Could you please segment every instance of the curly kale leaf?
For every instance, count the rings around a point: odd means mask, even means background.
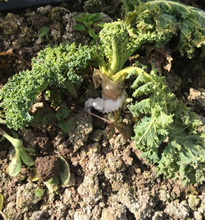
[[[202,138],[202,133],[198,130],[202,124],[197,115],[189,111],[189,108],[187,107],[176,98],[174,94],[170,92],[166,85],[164,77],[157,75],[154,70],[150,74],[150,78],[142,77],[143,71],[142,71],[133,84],[132,88],[136,91],[132,94],[139,100],[135,103],[130,105],[129,109],[133,115],[137,120],[134,129],[135,134],[134,139],[136,147],[143,152],[142,155],[150,162],[156,164],[158,174],[162,174],[167,178],[180,179],[184,184],[189,183],[201,182],[205,180],[205,177],[202,170],[205,168],[205,151],[204,138]]]
[[[124,21],[120,20],[110,23],[105,24],[103,29],[99,32],[99,43],[101,52],[104,56],[100,63],[99,68],[102,74],[109,78],[111,80],[117,83],[122,83],[126,76],[127,72],[122,70],[126,62],[133,53],[146,44],[152,44],[156,47],[164,46],[167,43],[174,37],[179,40],[177,49],[182,55],[186,54],[189,58],[193,57],[196,48],[204,47],[205,41],[205,12],[199,9],[182,4],[175,1],[167,0],[163,0],[141,1],[133,8],[135,1],[123,1],[125,6],[127,6],[127,11],[132,10],[127,15]]]
[[[194,54],[195,48],[199,48],[205,45],[205,13],[203,10],[193,7],[182,4],[175,1],[169,0],[147,0],[146,3],[142,3],[137,6],[133,12],[128,13],[125,23],[133,26],[132,30],[136,37],[136,43],[140,46],[145,43],[152,43],[158,47],[162,46],[170,40],[173,36],[177,36],[179,38],[178,45],[179,50],[182,55],[186,54],[190,59]]]
[[[130,37],[129,33],[129,29],[127,25],[125,25],[123,21],[119,20],[114,22],[105,24],[103,29],[100,31],[99,36],[100,43],[102,51],[105,56],[105,61],[101,63],[99,68],[104,75],[111,79],[114,74],[121,70],[127,60],[132,54],[135,50],[134,42],[132,38]]]
[[[23,71],[15,75],[11,78],[7,82],[0,91],[1,106],[4,110],[5,113],[7,126],[16,130],[23,127],[32,120],[32,116],[29,112],[30,107],[35,103],[36,99],[40,92],[44,91],[48,85],[54,85],[57,87],[65,88],[69,85],[73,85],[80,84],[83,80],[82,76],[79,75],[85,68],[89,66],[93,59],[96,60],[96,47],[89,48],[88,46],[84,46],[73,44],[70,45],[66,44],[62,44],[53,48],[49,47],[39,52],[37,58],[32,59],[32,69]]]

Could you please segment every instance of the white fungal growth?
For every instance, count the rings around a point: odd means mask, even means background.
[[[92,107],[101,112],[106,113],[114,111],[119,109],[120,108],[121,108],[125,98],[125,92],[123,92],[121,96],[114,100],[113,99],[95,98],[89,98],[85,103],[85,109],[89,111],[90,111]]]

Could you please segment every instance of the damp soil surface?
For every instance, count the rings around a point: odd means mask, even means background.
[[[127,125],[125,135],[116,128],[112,130],[107,122],[110,116],[96,112],[92,115],[84,111],[82,106],[74,105],[71,109],[71,114],[73,119],[71,131],[64,133],[56,124],[44,125],[36,125],[35,123],[24,130],[18,132],[19,137],[24,141],[24,145],[36,149],[32,155],[35,160],[35,165],[29,169],[23,165],[20,174],[14,178],[8,175],[8,166],[13,154],[13,149],[7,141],[3,140],[0,144],[0,191],[4,199],[3,207],[0,219],[7,218],[14,220],[28,219],[37,220],[49,219],[68,220],[87,220],[91,219],[112,220],[140,220],[151,219],[155,220],[180,219],[195,219],[200,220],[205,219],[205,185],[191,185],[184,187],[177,181],[167,180],[155,174],[155,167],[143,160],[130,138],[133,134],[129,126],[131,119],[129,112],[122,112],[123,122]],[[112,1],[113,8],[108,1],[79,1],[74,3],[52,6],[48,5],[41,7],[2,13],[0,15],[0,87],[7,82],[8,78],[22,70],[31,69],[31,59],[42,49],[49,45],[71,42],[86,44],[90,41],[88,34],[79,32],[74,29],[75,22],[74,17],[78,16],[83,12],[101,12],[107,22],[120,16],[121,8],[119,1]],[[190,106],[191,110],[195,111],[205,121],[205,79],[202,65],[203,61],[196,58],[191,61],[185,58],[181,58],[178,54],[174,54],[171,73],[166,76],[169,87],[180,98]],[[50,188],[46,182],[62,170],[58,157],[64,158],[69,167],[70,173],[70,179],[68,183],[55,189]],[[204,1],[190,0],[182,0],[186,4],[205,9]],[[50,30],[44,37],[39,37],[39,29],[46,26]],[[82,97],[85,89],[82,87],[76,100]],[[95,91],[91,91],[95,97],[99,94]],[[37,104],[41,105],[41,96]],[[153,56],[158,57],[157,50]]]

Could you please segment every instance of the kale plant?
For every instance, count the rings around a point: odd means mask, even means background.
[[[37,96],[42,92],[46,90],[47,87],[53,85],[57,87],[63,88],[71,94],[76,94],[75,87],[81,84],[83,80],[80,72],[84,70],[91,64],[90,62],[96,54],[96,47],[90,48],[87,46],[76,46],[76,44],[62,44],[53,48],[49,47],[39,52],[38,56],[32,60],[32,69],[23,71],[9,79],[0,91],[0,96],[2,112],[0,116],[0,123],[7,126],[8,128],[16,130],[24,128],[33,118],[29,111],[31,107],[36,101]],[[14,138],[1,128],[0,129],[0,134],[12,144],[15,150],[15,156],[12,160],[9,166],[9,173],[11,176],[15,176],[21,171],[22,160],[26,165],[30,166],[34,165],[34,161],[28,153],[31,151],[23,146],[23,141],[17,138]],[[65,121],[64,118],[61,118],[61,114],[56,114],[58,125],[64,130],[69,130],[70,121]]]
[[[54,85],[57,87],[63,88],[68,90],[75,89],[74,85],[79,85],[83,80],[82,75],[81,77],[80,72],[90,65],[94,56],[96,57],[96,47],[89,48],[88,46],[77,46],[74,43],[70,45],[68,44],[62,44],[53,48],[49,47],[39,52],[37,58],[33,58],[32,63],[32,69],[30,70],[21,71],[20,73],[15,75],[11,78],[7,82],[0,91],[1,106],[4,110],[6,119],[6,123],[7,127],[16,130],[21,129],[32,120],[32,116],[29,112],[30,108],[36,102],[36,97],[50,85]]]
[[[202,132],[202,123],[197,115],[189,110],[182,102],[177,99],[173,93],[171,93],[167,87],[165,78],[157,74],[156,69],[153,69],[149,75],[144,71],[138,72],[138,76],[131,87],[134,89],[133,97],[137,97],[137,101],[128,107],[135,119],[136,123],[134,127],[135,136],[133,138],[136,147],[143,152],[142,155],[148,161],[157,165],[157,173],[163,175],[168,178],[180,179],[183,184],[190,183],[201,182],[205,180],[204,172],[205,166],[205,155],[204,138],[205,132]],[[133,72],[131,75],[137,73]]]
[[[176,48],[182,55],[186,55],[190,58],[194,57],[195,48],[205,47],[205,14],[202,10],[173,1],[169,0],[153,0],[151,1],[144,1],[135,6],[135,10],[127,13],[124,20],[120,20],[111,23],[105,24],[103,29],[99,32],[99,39],[102,52],[104,55],[104,59],[100,61],[99,68],[100,72],[96,72],[98,83],[100,78],[102,86],[102,93],[107,97],[116,99],[115,94],[112,89],[119,90],[118,96],[122,93],[122,85],[129,71],[132,71],[132,68],[123,68],[126,62],[131,55],[143,46],[147,44],[150,44],[158,48],[162,47],[174,37],[178,38],[178,43]],[[107,80],[107,78],[111,80],[111,82]]]
[[[99,41],[97,46],[84,46],[73,44],[63,44],[53,48],[49,47],[39,53],[37,57],[32,60],[32,69],[23,71],[9,79],[0,91],[0,100],[7,127],[15,130],[21,129],[33,119],[29,109],[35,102],[38,95],[51,85],[65,89],[71,92],[75,91],[76,85],[80,85],[83,79],[82,72],[90,66],[94,69],[93,74],[93,81],[96,88],[101,84],[103,98],[92,99],[92,105],[105,112],[100,104],[107,103],[107,110],[115,110],[114,105],[122,106],[125,79],[131,75],[137,76],[133,85],[135,101],[128,107],[133,115],[136,123],[134,127],[136,147],[143,152],[143,156],[150,162],[156,164],[158,174],[162,174],[168,178],[180,179],[184,183],[202,182],[204,178],[204,134],[200,129],[201,123],[196,114],[190,112],[188,108],[170,92],[163,77],[153,68],[150,74],[138,65],[132,66],[126,65],[129,58],[145,45],[151,45],[155,48],[159,48],[170,42],[173,38],[177,39],[177,45],[174,49],[191,59],[194,55],[196,48],[204,49],[205,41],[205,12],[199,9],[181,4],[175,1],[167,0],[148,0],[139,2],[135,7],[133,0],[125,7],[127,12],[125,20],[120,20],[105,24],[99,35]],[[126,5],[129,1],[123,1]]]

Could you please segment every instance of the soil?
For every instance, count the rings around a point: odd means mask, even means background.
[[[48,219],[69,220],[86,220],[90,219],[113,220],[141,220],[149,219],[158,220],[177,219],[181,220],[190,219],[200,220],[205,219],[205,185],[199,184],[182,187],[179,181],[168,180],[156,175],[154,166],[149,164],[141,158],[140,153],[129,138],[132,134],[127,125],[126,130],[126,136],[122,135],[118,129],[110,129],[105,119],[111,115],[102,115],[98,112],[93,112],[100,117],[86,113],[82,108],[74,106],[72,112],[73,124],[70,132],[64,133],[56,124],[44,125],[33,125],[18,133],[19,137],[23,139],[24,145],[33,147],[35,151],[32,156],[35,160],[35,166],[30,168],[23,166],[19,175],[13,178],[8,175],[7,169],[13,154],[13,149],[7,141],[2,141],[0,145],[0,192],[4,198],[4,203],[0,218],[15,220],[27,219],[38,220]],[[86,11],[93,12],[103,12],[104,17],[111,20],[119,17],[120,1],[111,1],[115,7],[109,8],[109,1],[78,1],[73,3],[33,8],[0,14],[0,52],[5,52],[0,54],[0,85],[5,84],[8,78],[22,70],[30,68],[31,59],[48,44],[53,45],[65,42],[75,42],[85,44],[91,40],[88,35],[77,31],[73,27],[75,23],[73,18]],[[196,58],[191,61],[185,58],[178,58],[178,54],[174,54],[171,73],[166,76],[170,89],[188,104],[192,110],[198,113],[204,121],[205,113],[205,78],[201,69],[203,61]],[[56,189],[51,189],[46,182],[60,172],[59,157],[63,158],[68,163],[71,174],[70,181]],[[205,9],[204,1],[190,0],[180,1],[203,9]],[[38,30],[44,26],[48,26],[50,31],[45,37],[38,37]],[[131,117],[129,112],[123,112],[124,124],[129,122]],[[44,194],[39,196],[36,192],[40,189]],[[192,76],[193,71],[197,72],[197,75]],[[89,91],[95,96],[97,92]],[[83,95],[84,90],[78,92]]]
[[[37,170],[38,175],[40,180],[44,181],[48,181],[51,177],[52,178],[57,175],[57,174],[59,170],[59,162],[57,157],[53,156],[46,156],[44,157],[37,157],[35,161],[35,166]]]

